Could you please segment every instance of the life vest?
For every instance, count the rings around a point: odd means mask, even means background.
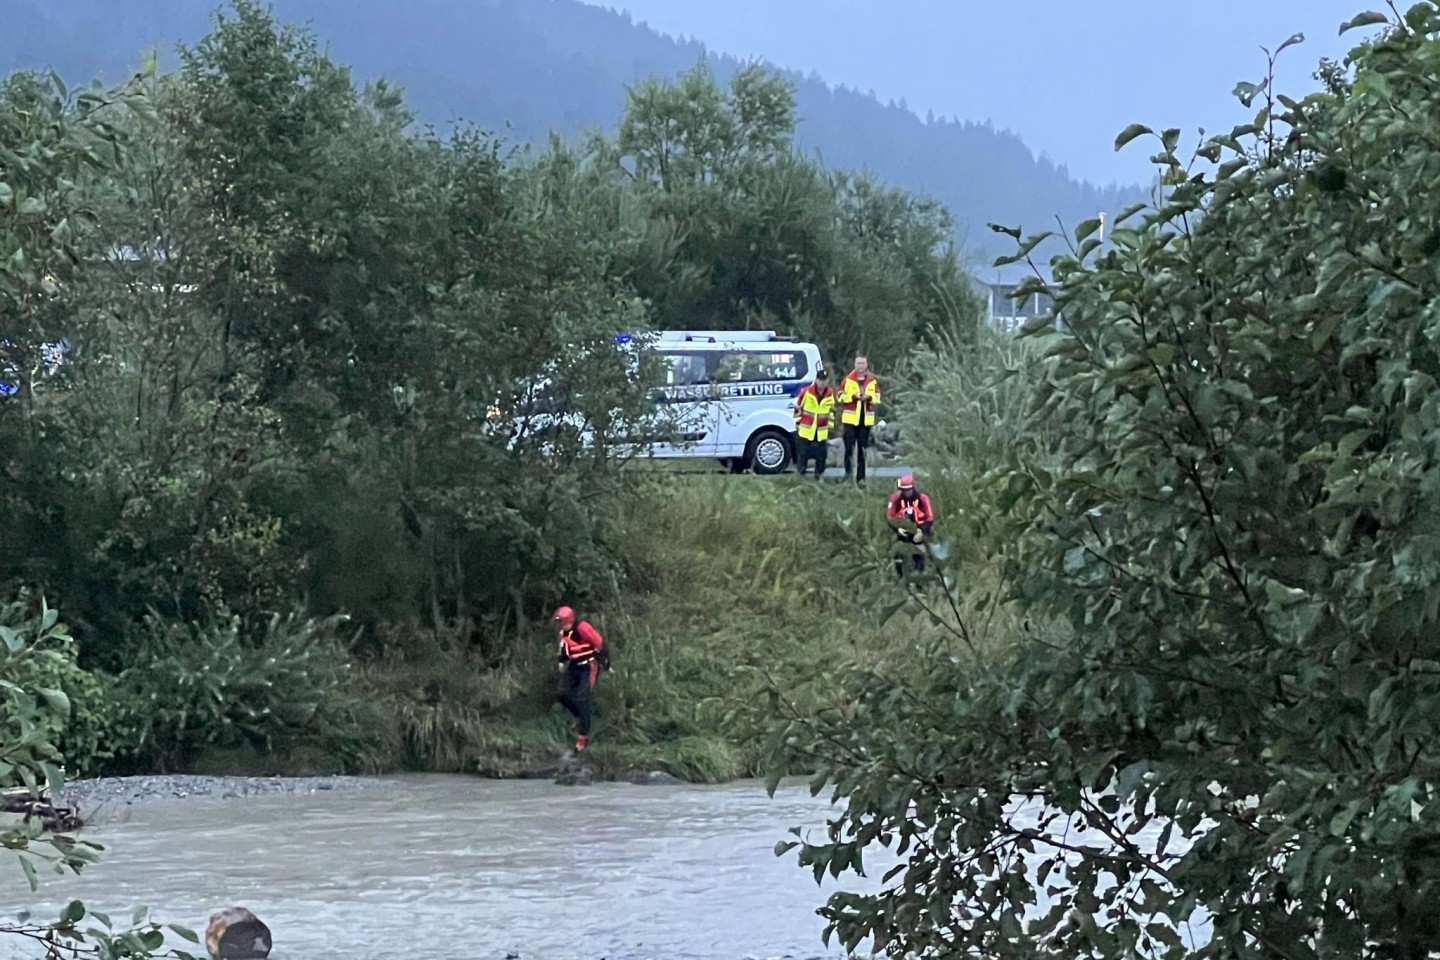
[[[840,400],[842,407],[841,422],[846,425],[872,427],[876,420],[874,407],[880,402],[880,388],[877,379],[871,374],[866,374],[863,384],[854,369],[842,380]]]
[[[913,522],[922,530],[925,524],[934,523],[935,513],[927,495],[919,492],[913,500],[906,500],[901,491],[896,491],[891,496],[887,510],[887,516],[889,520],[905,519]]]
[[[573,628],[561,629],[559,651],[561,661],[575,667],[595,663],[598,659],[603,662],[609,658],[604,652],[604,640],[600,633],[586,621],[578,621]]]
[[[834,389],[827,385],[822,393],[818,391],[816,385],[812,383],[804,388],[797,397],[795,412],[798,434],[803,440],[823,442],[829,439],[830,425],[836,400]]]

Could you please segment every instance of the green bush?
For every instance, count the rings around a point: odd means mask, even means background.
[[[1116,146],[1153,135],[1164,188],[1155,209],[1123,212],[1103,244],[1095,220],[1076,226],[1073,254],[1052,260],[1059,329],[1033,324],[1048,353],[1028,409],[1053,446],[1042,459],[1027,447],[1000,452],[983,486],[1005,526],[992,559],[1014,601],[1032,616],[1069,625],[1070,637],[1024,636],[1008,657],[935,656],[928,676],[900,670],[857,672],[854,711],[777,728],[776,743],[822,754],[842,805],[822,842],[800,844],[800,862],[820,875],[858,869],[872,841],[898,848],[905,862],[873,893],[834,895],[823,912],[847,949],[868,938],[889,955],[1037,958],[1416,958],[1433,956],[1440,941],[1440,751],[1440,309],[1440,178],[1432,142],[1440,105],[1440,5],[1421,1],[1349,57],[1353,75],[1322,65],[1323,90],[1299,101],[1249,83],[1236,91],[1259,117],[1182,155],[1179,129],[1127,128]],[[1014,811],[1020,797],[1044,811],[1037,821]],[[1035,911],[1037,891],[1049,889],[1049,909]]]
[[[0,629],[21,644],[20,650],[10,649],[4,679],[24,689],[54,691],[63,695],[66,709],[47,711],[33,721],[34,735],[54,746],[70,778],[96,775],[112,757],[129,746],[125,731],[126,705],[117,680],[106,674],[88,671],[79,667],[77,645],[63,629],[38,630],[31,613],[31,604],[24,596],[0,607]],[[13,733],[20,729],[21,706],[13,696],[0,699],[0,723]],[[0,781],[13,784],[16,771],[9,771]]]
[[[306,620],[297,616],[273,617],[257,642],[245,639],[238,617],[216,618],[202,624],[180,624],[151,614],[132,639],[136,652],[135,663],[120,678],[131,697],[140,730],[128,764],[139,769],[166,771],[187,770],[208,750],[230,750],[247,747],[266,755],[308,751],[327,758],[334,772],[379,769],[393,762],[394,744],[386,714],[366,690],[346,649],[334,633],[345,618]]]

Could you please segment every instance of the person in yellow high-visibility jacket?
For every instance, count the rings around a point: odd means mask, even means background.
[[[843,432],[845,478],[849,481],[852,470],[852,453],[857,454],[854,473],[857,484],[864,485],[866,472],[866,450],[871,444],[871,432],[876,420],[875,409],[881,401],[880,383],[869,370],[867,357],[856,355],[853,370],[842,380],[839,399]]]
[[[835,389],[829,383],[828,374],[823,366],[817,366],[815,381],[803,388],[797,396],[794,411],[797,439],[797,463],[799,475],[804,476],[809,461],[813,459],[815,463],[815,479],[820,480],[826,468],[830,432],[836,401]]]

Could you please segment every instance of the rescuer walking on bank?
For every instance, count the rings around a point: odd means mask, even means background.
[[[907,474],[898,481],[898,488],[891,496],[887,509],[887,520],[897,535],[895,567],[898,576],[904,577],[905,555],[909,553],[915,572],[923,571],[925,554],[924,544],[932,533],[935,514],[927,495],[917,490],[913,475]]]
[[[843,432],[845,478],[850,479],[852,468],[852,452],[856,453],[855,476],[857,484],[864,485],[866,473],[866,450],[871,444],[871,432],[876,420],[875,408],[880,402],[880,387],[878,381],[868,370],[868,359],[863,356],[856,356],[853,369],[842,381],[839,399]]]
[[[812,458],[815,462],[815,480],[820,480],[826,468],[830,431],[836,400],[834,388],[829,384],[828,374],[823,366],[817,366],[815,381],[801,390],[796,399],[794,414],[796,423],[798,474],[804,477],[808,463]]]
[[[560,606],[553,616],[559,630],[558,666],[562,674],[560,702],[573,717],[572,726],[577,732],[576,751],[584,750],[588,743],[592,717],[593,691],[600,669],[610,670],[610,657],[600,633],[588,622],[581,620],[577,622],[574,610],[568,606]]]

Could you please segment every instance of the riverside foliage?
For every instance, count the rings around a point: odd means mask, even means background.
[[[949,217],[938,205],[820,165],[793,149],[794,99],[787,81],[753,68],[722,89],[705,70],[636,86],[620,128],[526,154],[471,126],[442,133],[415,125],[400,92],[380,80],[359,87],[309,33],[275,23],[259,4],[238,0],[169,75],[146,69],[122,89],[71,89],[55,75],[14,74],[0,88],[0,380],[1,591],[45,598],[65,612],[83,669],[105,702],[75,715],[105,730],[75,728],[65,755],[71,775],[249,765],[356,771],[406,765],[470,770],[487,750],[496,769],[552,746],[542,662],[549,653],[548,612],[562,599],[599,616],[623,599],[643,608],[658,556],[671,556],[660,523],[625,529],[638,497],[664,519],[674,500],[612,454],[610,441],[647,414],[648,369],[629,370],[611,342],[616,332],[664,327],[762,326],[818,339],[834,358],[865,348],[883,369],[936,332],[972,339],[979,304],[949,242]],[[594,447],[566,435],[512,437],[509,424],[541,377],[597,432]],[[693,727],[654,720],[635,746],[661,753]],[[722,777],[745,763],[692,763]]]
[[[1072,254],[1052,260],[1059,330],[1038,323],[1030,333],[1045,357],[1014,363],[1038,374],[1025,409],[1038,442],[994,446],[979,482],[987,568],[999,574],[1007,603],[1029,621],[1004,644],[981,650],[935,644],[923,662],[857,670],[844,711],[786,721],[776,731],[777,750],[810,759],[843,802],[826,841],[801,845],[800,859],[818,873],[859,869],[867,842],[897,844],[904,860],[876,896],[834,896],[825,911],[841,939],[933,956],[1327,958],[1432,956],[1440,942],[1437,897],[1440,556],[1440,385],[1440,231],[1435,131],[1440,112],[1440,9],[1425,1],[1394,17],[1365,13],[1346,27],[1384,25],[1341,64],[1322,64],[1322,90],[1298,102],[1262,84],[1240,84],[1236,94],[1259,111],[1253,123],[1204,141],[1187,163],[1177,130],[1126,129],[1115,146],[1153,137],[1165,187],[1156,207],[1123,214],[1103,246],[1092,221],[1075,229]],[[947,449],[974,445],[936,425],[921,443]],[[947,382],[962,402],[996,395],[992,380],[977,393],[958,375]]]

